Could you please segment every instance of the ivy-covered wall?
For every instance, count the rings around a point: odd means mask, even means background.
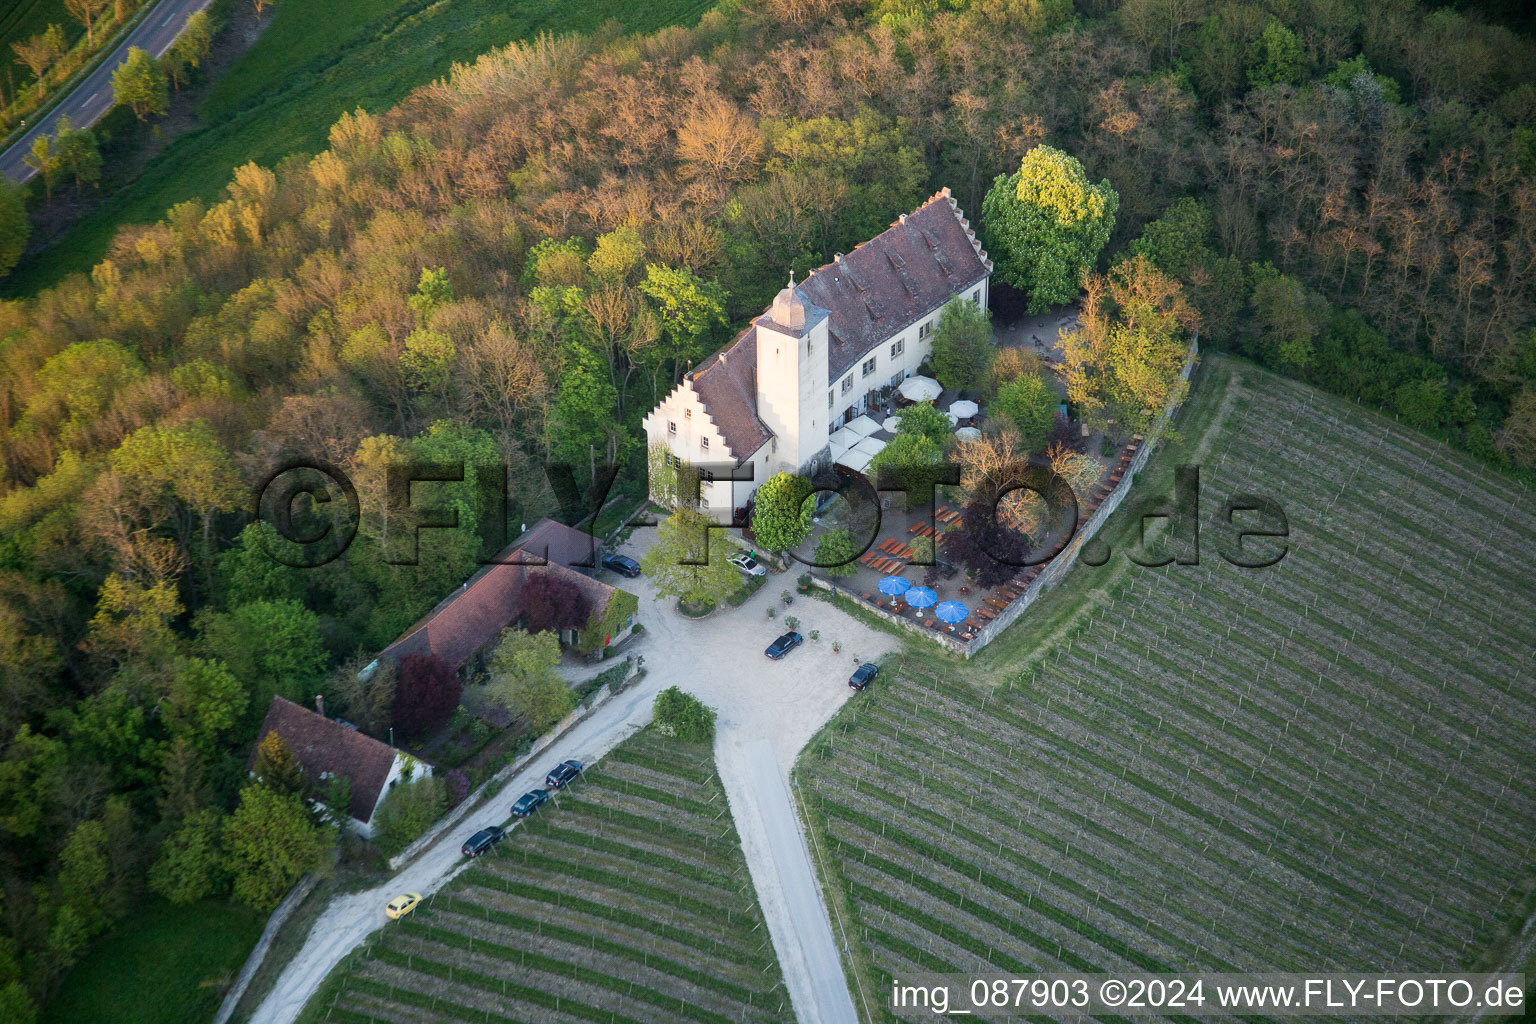
[[[580,653],[590,654],[603,648],[605,638],[622,633],[626,627],[626,621],[638,611],[638,600],[635,595],[617,588],[601,613],[594,613],[585,626],[579,631],[573,648]]]

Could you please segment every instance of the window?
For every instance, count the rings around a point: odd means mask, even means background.
[[[841,383],[841,393],[846,394],[852,390],[853,384],[851,373],[850,375],[844,378]]]
[[[677,432],[677,429],[675,421],[668,421],[668,433],[674,436]]]
[[[919,340],[927,339],[932,333],[934,324],[930,321],[921,325],[919,329],[918,336]]]
[[[896,358],[902,354],[904,350],[904,337],[891,344],[890,349],[890,354],[892,358]]]
[[[832,408],[834,404],[834,392],[829,389],[828,396],[828,409]]]
[[[691,408],[685,409],[684,413],[685,419],[691,419]]]
[[[707,451],[709,448],[709,441],[708,437],[700,437],[699,444],[700,449]]]
[[[980,289],[977,289],[971,297],[971,301],[975,304],[979,305],[980,295]]]
[[[700,470],[700,475],[703,482],[711,484],[715,482],[715,480],[713,472],[709,470]]]
[[[867,377],[873,373],[876,367],[877,357],[872,357],[862,364],[862,375]]]

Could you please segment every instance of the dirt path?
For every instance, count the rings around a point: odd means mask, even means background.
[[[700,621],[683,618],[670,599],[657,599],[647,576],[632,580],[608,579],[637,595],[646,634],[627,649],[644,657],[645,678],[582,721],[513,779],[482,813],[473,813],[383,885],[336,898],[317,919],[304,944],[252,1016],[252,1024],[289,1024],[335,966],[384,922],[383,906],[400,892],[434,893],[468,863],[458,854],[462,841],[484,824],[503,822],[515,796],[540,784],[549,767],[569,757],[591,764],[650,720],[655,693],[673,684],[699,697],[718,711],[716,753],[718,766],[797,1017],[806,1024],[854,1024],[853,1008],[827,916],[789,800],[786,781],[797,754],[853,693],[845,684],[855,665],[853,656],[873,660],[895,647],[894,641],[828,604],[802,597],[772,621],[765,614],[794,583],[792,573],[775,576],[740,608],[726,608]],[[765,658],[761,650],[784,629],[785,614],[802,617],[801,632],[820,629],[821,643],[808,643],[776,663]],[[654,539],[655,530],[638,530],[622,551],[637,559]],[[842,653],[832,653],[832,640],[842,640]]]

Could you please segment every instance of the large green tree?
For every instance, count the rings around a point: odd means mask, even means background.
[[[1028,293],[1031,314],[1071,300],[1079,293],[1084,276],[1093,268],[1114,227],[1120,197],[1106,179],[1092,185],[1079,161],[1063,151],[1041,144],[1025,154],[1018,172],[998,177],[984,199],[982,224],[987,247],[997,266],[997,278]]]
[[[771,551],[787,551],[801,543],[809,533],[814,505],[807,501],[812,492],[813,487],[810,481],[796,474],[781,472],[769,478],[755,493],[751,528],[759,544]]]
[[[1069,398],[1076,403],[1084,420],[1116,436],[1145,431],[1168,404],[1181,398],[1188,385],[1180,374],[1187,355],[1189,332],[1198,325],[1198,316],[1176,280],[1153,267],[1144,255],[1117,264],[1107,277],[1096,275],[1087,282],[1081,330],[1062,336],[1063,370]]]
[[[188,815],[162,845],[159,856],[149,873],[150,888],[173,904],[182,905],[194,903],[216,894],[228,884],[220,841],[222,816],[216,808],[202,808]]]
[[[488,661],[485,693],[492,701],[504,707],[515,717],[525,719],[530,735],[540,735],[572,710],[575,700],[569,685],[556,670],[561,657],[559,641],[555,633],[548,631],[529,633],[517,627],[504,630]]]
[[[942,311],[934,332],[932,355],[933,369],[941,383],[952,390],[977,391],[988,378],[994,351],[990,312],[976,304],[957,296],[951,299]]]
[[[151,115],[163,115],[168,110],[169,94],[166,77],[158,62],[140,47],[130,47],[126,60],[113,72],[112,79],[114,102],[130,108],[140,121]]]
[[[222,835],[229,868],[233,875],[233,892],[236,899],[259,910],[272,910],[301,876],[319,867],[334,838],[332,831],[315,823],[299,795],[280,793],[257,783],[241,789],[238,807],[223,823]]]
[[[658,594],[675,597],[685,604],[697,608],[714,606],[741,587],[741,576],[728,560],[735,551],[721,529],[710,529],[710,522],[703,513],[684,507],[676,510],[658,526],[656,542],[642,558],[642,566],[653,581]]]
[[[305,704],[320,690],[325,680],[328,657],[321,638],[319,616],[295,600],[254,601],[223,613],[204,613],[197,618],[200,631],[199,645],[207,657],[219,659],[243,685],[249,695],[248,717],[256,721],[265,714],[274,694]]]

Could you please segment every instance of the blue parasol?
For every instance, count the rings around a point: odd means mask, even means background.
[[[963,621],[968,615],[968,609],[966,605],[956,600],[950,600],[938,604],[935,610],[935,617],[944,623],[953,624]]]
[[[883,594],[890,596],[898,596],[908,591],[911,586],[910,581],[899,575],[891,575],[881,579],[878,584],[878,590]]]
[[[914,587],[905,592],[904,599],[907,604],[915,608],[925,608],[933,606],[937,601],[937,595],[935,591],[927,587]]]

